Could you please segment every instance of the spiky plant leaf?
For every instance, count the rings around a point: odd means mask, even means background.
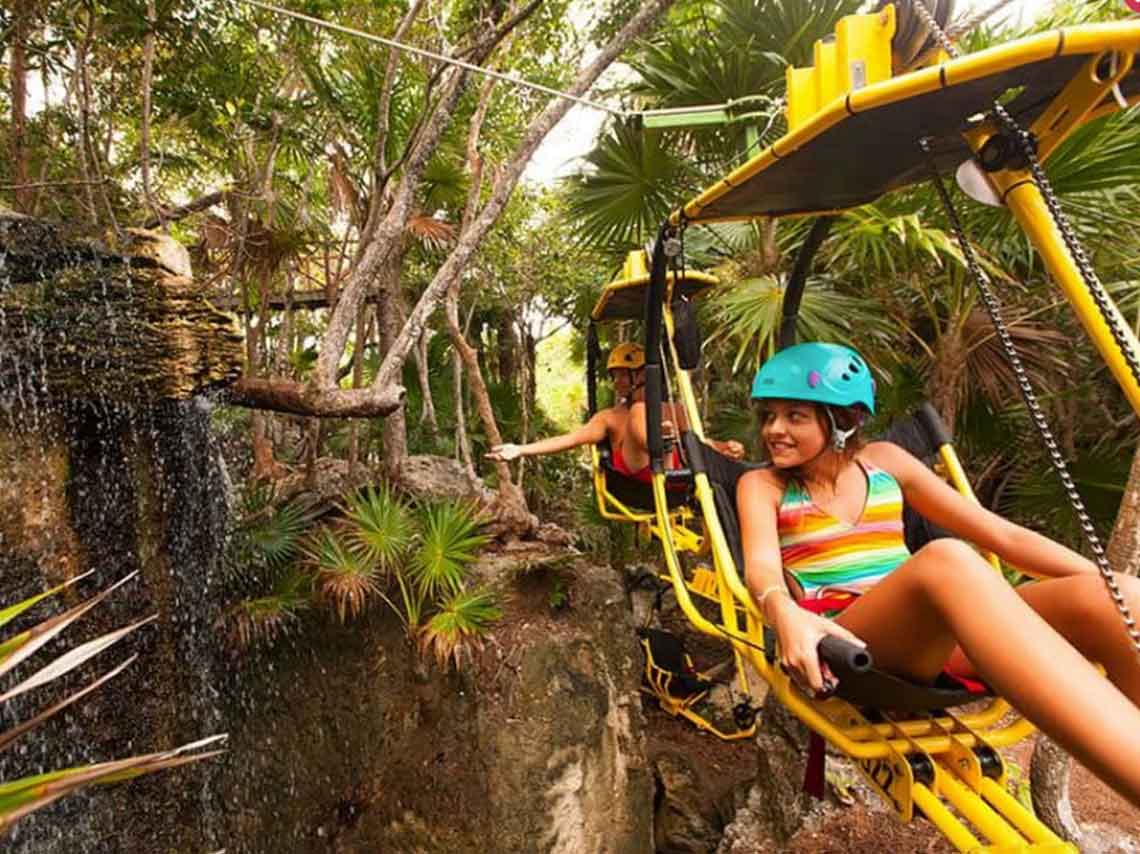
[[[0,702],[8,701],[28,691],[42,686],[66,674],[129,635],[142,626],[157,619],[157,613],[129,625],[105,634],[81,645],[60,656],[50,663],[0,696]]]
[[[474,652],[482,648],[484,638],[502,614],[491,591],[484,589],[456,592],[442,602],[440,611],[433,615],[418,637],[421,654],[433,653],[441,667],[446,667],[450,661],[457,669],[461,669],[463,657],[471,658]]]
[[[0,784],[0,834],[4,833],[15,821],[44,806],[87,785],[119,782],[161,770],[200,761],[219,755],[222,751],[211,751],[189,755],[193,751],[225,739],[227,735],[220,735],[188,744],[174,750],[137,756],[115,761],[54,771]]]
[[[66,582],[48,590],[0,610],[0,627],[2,627],[40,602],[54,595],[93,573],[93,569]]]
[[[137,571],[128,575],[105,590],[63,613],[42,622],[29,630],[20,633],[0,643],[0,677],[21,663],[104,600],[119,587],[134,578],[138,573]]]
[[[412,576],[425,598],[434,598],[442,592],[455,593],[461,591],[467,566],[474,561],[479,551],[490,539],[481,532],[482,522],[475,507],[467,503],[447,501],[420,506],[420,539],[409,568]]]
[[[303,548],[305,553],[317,572],[317,583],[322,595],[333,602],[340,620],[344,622],[361,612],[369,596],[380,592],[376,582],[376,565],[350,547],[343,534],[339,534],[328,527],[324,527],[307,541]]]
[[[375,562],[385,573],[405,556],[414,539],[414,525],[408,508],[388,485],[384,484],[378,488],[370,487],[349,497],[344,508],[347,535],[350,541],[368,561]]]
[[[64,699],[46,708],[30,719],[0,734],[0,752],[15,743],[21,737],[49,719],[53,716],[97,689],[128,667],[138,658],[137,654],[132,656],[88,685]]]

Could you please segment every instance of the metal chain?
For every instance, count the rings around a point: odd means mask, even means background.
[[[933,158],[929,140],[924,138],[919,144],[929,159],[934,185],[945,208],[971,277],[978,288],[1032,419],[1047,449],[1051,462],[1063,485],[1102,578],[1125,626],[1135,652],[1140,656],[1140,633],[1108,562],[1107,555],[1037,398],[1001,313],[1001,303],[988,284]],[[994,103],[994,109],[1004,125],[1017,135],[1048,208],[1095,301],[1139,384],[1140,369],[1123,336],[1118,336],[1111,305],[1061,209],[1033,150],[1032,140],[1000,104]],[[957,57],[957,51],[920,0],[915,0],[914,7],[948,54]]]

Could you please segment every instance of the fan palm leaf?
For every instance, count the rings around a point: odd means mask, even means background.
[[[484,637],[502,613],[491,590],[480,589],[453,593],[442,602],[439,611],[431,617],[419,634],[419,645],[422,654],[433,653],[442,668],[451,662],[458,671],[462,667],[463,657],[471,658],[475,652],[482,648]]]
[[[490,539],[480,531],[483,523],[476,508],[468,503],[446,501],[422,506],[419,514],[421,531],[418,544],[409,567],[410,574],[425,598],[433,598],[444,593],[457,594],[462,588],[468,566],[476,559],[479,551]]]
[[[317,574],[317,581],[322,595],[332,601],[341,623],[358,615],[363,609],[369,596],[378,593],[375,565],[356,551],[346,542],[346,538],[327,527],[323,527],[305,543],[303,550]]]
[[[343,510],[346,524],[346,533],[351,543],[368,561],[376,563],[384,573],[388,571],[404,557],[414,540],[414,525],[408,508],[389,485],[385,484],[377,488],[369,487],[349,497]]]
[[[651,236],[689,182],[693,172],[683,159],[669,149],[660,134],[647,133],[625,125],[615,125],[599,139],[594,149],[585,156],[580,174],[564,179],[566,198],[565,215],[574,223],[573,232],[576,241],[588,247],[617,254],[640,246]]]
[[[743,367],[754,373],[762,360],[774,350],[780,326],[785,292],[783,283],[774,275],[745,279],[718,291],[709,304],[713,327],[708,341],[724,340],[733,350],[732,372],[738,372]],[[797,332],[803,340],[834,341],[859,346],[884,329],[884,318],[869,308],[866,301],[838,292],[828,281],[810,280],[805,288],[797,319]]]

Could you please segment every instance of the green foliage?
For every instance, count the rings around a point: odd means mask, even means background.
[[[477,508],[463,502],[445,501],[421,505],[418,514],[420,531],[419,540],[409,566],[409,572],[423,596],[433,598],[445,594],[453,594],[462,590],[465,571],[489,538],[480,531],[483,523]]]
[[[439,602],[439,609],[428,621],[419,636],[419,647],[424,654],[432,652],[442,668],[453,662],[457,670],[461,669],[464,657],[470,659],[474,652],[482,648],[482,640],[502,614],[491,591],[483,589],[454,591]]]
[[[666,146],[662,136],[620,124],[612,127],[584,159],[584,167],[579,175],[567,180],[566,215],[575,222],[573,236],[575,240],[613,255],[638,247],[654,235],[659,224],[680,196],[683,189],[692,186],[692,173],[685,160]]]
[[[749,377],[756,372],[762,359],[774,352],[782,315],[784,292],[783,283],[771,276],[738,280],[732,287],[719,289],[710,301],[709,312],[714,326],[708,340],[725,339],[735,350],[731,366],[733,374],[743,369]],[[797,319],[797,332],[802,340],[826,340],[862,346],[861,342],[879,333],[884,325],[881,315],[857,297],[840,292],[825,281],[818,280],[807,283]]]
[[[311,508],[296,499],[277,503],[275,486],[261,482],[253,482],[247,489],[242,502],[238,534],[243,558],[253,564],[263,564],[272,569],[278,569],[290,563],[300,552],[302,537],[313,521],[314,515]]]
[[[363,609],[369,596],[380,591],[377,582],[378,566],[359,551],[353,549],[341,532],[322,526],[309,538],[304,547],[305,555],[316,573],[317,583],[322,595],[333,603],[341,622],[357,616]]]
[[[385,574],[404,557],[413,542],[414,532],[413,522],[408,509],[389,485],[384,484],[379,487],[368,487],[348,498],[344,510],[349,539],[367,561],[377,564]]]

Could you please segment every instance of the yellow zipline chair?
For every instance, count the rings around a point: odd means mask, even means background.
[[[598,411],[597,380],[602,363],[596,324],[640,320],[643,315],[649,276],[644,249],[628,253],[618,278],[605,286],[592,312],[587,338],[587,386],[589,415]],[[652,489],[648,484],[632,479],[614,468],[608,442],[592,448],[591,463],[595,494],[600,514],[607,520],[638,524],[650,535],[657,534]],[[666,493],[677,549],[687,552],[700,552],[704,542],[702,535],[695,528],[690,473],[684,468],[667,472],[669,487]],[[718,284],[716,277],[697,271],[669,274],[674,299],[686,302],[700,297]]]
[[[812,68],[788,70],[788,133],[670,215],[655,245],[646,315],[646,394],[651,415],[662,394],[661,340],[672,334],[667,254],[678,267],[682,229],[693,223],[807,214],[818,216],[800,253],[785,293],[781,346],[794,340],[795,314],[813,252],[826,237],[830,214],[870,202],[882,195],[954,169],[975,197],[1006,205],[1040,253],[1134,410],[1140,415],[1140,345],[1062,227],[1061,214],[1039,165],[1075,127],[1140,98],[1140,73],[1132,67],[1140,44],[1140,20],[1066,27],[958,58],[951,43],[917,11],[913,2],[899,4],[904,16],[888,3],[869,15],[843,18],[834,39],[818,43]],[[692,602],[664,517],[660,515],[663,553],[679,604],[692,624],[706,634],[726,636],[768,683],[776,698],[808,726],[848,756],[905,822],[921,811],[959,851],[1073,851],[1006,792],[999,748],[1015,743],[1033,731],[1000,697],[969,713],[954,713],[931,703],[928,711],[877,711],[873,721],[863,714],[857,688],[872,676],[869,660],[855,647],[820,650],[841,676],[839,692],[855,700],[808,698],[777,667],[758,612],[742,582],[725,528],[735,525],[735,478],[713,476],[698,436],[686,437],[687,458],[718,583],[735,598],[734,607],[722,606],[719,623],[705,618]],[[649,432],[656,506],[665,509],[665,483],[660,425],[650,419]],[[985,288],[963,235],[958,235],[974,277]],[[697,409],[682,381],[681,396],[688,411]],[[947,472],[966,486],[953,456]]]
[[[732,709],[736,730],[724,731],[695,709],[706,698],[717,682],[705,674],[697,671],[680,638],[670,633],[658,629],[644,628],[638,631],[646,661],[644,690],[656,698],[663,710],[672,715],[684,717],[700,729],[708,732],[723,740],[737,740],[755,736],[757,708],[753,706],[747,696]]]

